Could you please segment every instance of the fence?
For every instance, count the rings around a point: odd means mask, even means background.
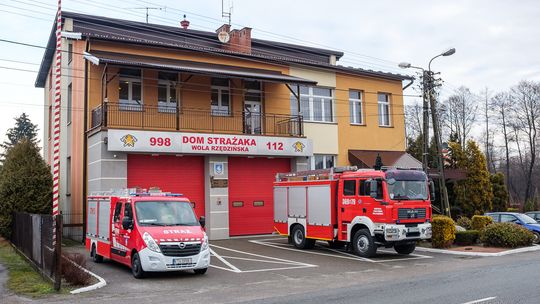
[[[60,265],[62,234],[62,216],[60,215],[54,218],[50,215],[46,215],[22,213],[15,213],[11,242],[42,274],[53,282],[56,290],[60,289],[61,270]],[[56,225],[56,242],[55,247],[53,244],[53,224]]]
[[[83,217],[83,213],[62,213],[62,222],[63,232],[62,236],[64,239],[70,239],[78,243],[84,243]]]

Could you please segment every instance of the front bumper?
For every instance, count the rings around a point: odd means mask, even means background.
[[[387,224],[383,226],[384,237],[385,241],[391,242],[413,240],[417,240],[430,239],[432,236],[431,223],[423,223],[413,227],[407,227],[404,225],[399,225]]]
[[[199,254],[185,257],[178,257],[166,256],[161,253],[158,253],[150,250],[146,247],[138,253],[141,260],[141,265],[144,271],[151,272],[160,272],[184,270],[209,268],[210,263],[210,252],[209,248],[200,252]],[[178,263],[179,259],[186,259],[191,259],[191,263],[186,263],[185,260],[181,263]]]

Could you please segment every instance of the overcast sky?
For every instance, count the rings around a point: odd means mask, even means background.
[[[253,28],[253,37],[329,48],[344,51],[346,55],[339,61],[343,65],[393,72],[412,73],[396,67],[399,62],[408,61],[414,65],[426,67],[430,58],[450,47],[456,47],[456,55],[435,59],[433,69],[440,72],[445,84],[442,90],[443,98],[462,84],[477,93],[487,86],[493,91],[504,90],[524,79],[540,81],[540,1],[419,1],[286,1],[282,0],[262,1],[235,0],[233,4],[232,23],[235,28],[246,26]],[[214,30],[227,20],[221,18],[221,0],[177,1],[158,0],[154,1],[126,0],[121,1],[91,0],[63,0],[63,10],[144,21],[144,10],[134,8],[147,6],[166,7],[166,10],[150,10],[150,22],[176,25],[184,13],[191,22],[191,29]],[[56,0],[3,0],[0,4],[0,38],[45,46],[53,23]],[[41,130],[43,125],[43,90],[34,88],[36,73],[10,70],[0,68],[0,136],[13,124],[13,118],[26,111]],[[0,67],[10,67],[37,71],[45,50],[0,43]],[[10,61],[22,61],[26,64]]]

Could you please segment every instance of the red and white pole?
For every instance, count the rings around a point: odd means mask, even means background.
[[[58,8],[56,26],[56,47],[55,70],[55,95],[53,107],[53,114],[54,118],[53,123],[53,203],[52,215],[54,220],[59,214],[59,180],[60,158],[60,123],[61,101],[61,60],[62,56],[61,41],[62,20],[61,11],[61,0],[58,0]],[[53,221],[53,247],[56,243],[56,221]]]

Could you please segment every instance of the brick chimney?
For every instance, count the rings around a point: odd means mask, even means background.
[[[227,50],[249,54],[251,54],[251,28],[245,27],[239,30],[230,30],[231,28],[229,24],[225,24],[216,30],[217,33],[224,31],[228,33],[230,37],[229,41],[227,43],[223,44],[223,48]]]

